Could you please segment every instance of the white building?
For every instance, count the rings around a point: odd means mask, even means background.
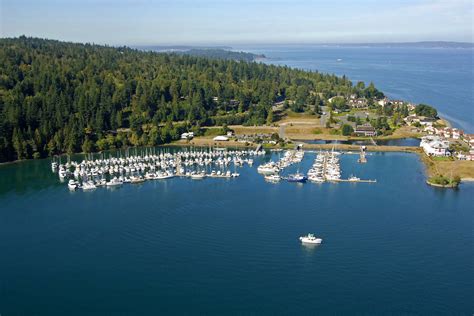
[[[181,139],[192,139],[194,136],[194,132],[185,132],[187,133],[182,133],[181,135]]]
[[[383,107],[389,103],[389,100],[386,98],[382,99],[377,101],[378,105],[381,105]]]
[[[435,135],[436,133],[436,129],[432,126],[425,126],[423,130],[425,132],[431,135]]]
[[[215,141],[227,141],[230,139],[226,136],[220,135],[215,137],[212,139]]]
[[[422,147],[425,153],[429,156],[448,156],[450,155],[449,148],[449,141],[443,138],[435,136],[424,136],[421,140],[420,147]]]
[[[461,139],[464,133],[463,130],[460,130],[456,128],[452,128],[451,131],[452,133],[451,134],[453,139]]]

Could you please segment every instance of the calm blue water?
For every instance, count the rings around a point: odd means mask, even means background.
[[[376,86],[391,98],[405,100],[418,103],[426,103],[435,106],[441,114],[456,126],[464,129],[470,133],[474,133],[474,49],[459,49],[395,48],[373,47],[344,47],[313,45],[296,46],[284,46],[238,47],[238,49],[265,54],[269,59],[265,62],[281,65],[286,65],[299,68],[348,76],[351,80],[356,81],[374,82]]]
[[[400,139],[375,140],[377,145],[392,146],[416,146],[416,147],[420,145],[420,139],[412,138],[402,138]],[[369,140],[326,140],[317,139],[313,140],[300,140],[303,142],[310,144],[340,144],[361,145],[373,145],[373,142]],[[298,139],[293,141],[298,142]]]
[[[98,189],[93,192],[71,192],[51,173],[48,160],[32,161],[0,167],[0,315],[59,315],[230,314],[427,314],[444,314],[471,315],[474,309],[473,208],[474,185],[462,184],[459,190],[441,190],[427,186],[418,155],[397,153],[381,153],[368,156],[368,164],[358,164],[356,155],[342,155],[341,162],[344,178],[354,174],[363,178],[379,180],[377,184],[268,184],[256,173],[257,160],[254,166],[240,169],[241,177],[233,180],[207,179],[200,181],[182,179],[148,182],[141,185],[126,185],[116,190]],[[319,247],[305,247],[299,243],[298,236],[312,231],[325,240]],[[314,153],[308,153],[300,166],[290,168],[306,172],[314,158]],[[261,159],[277,159],[279,154],[275,153]]]

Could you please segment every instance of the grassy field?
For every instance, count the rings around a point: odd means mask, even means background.
[[[455,176],[460,176],[462,180],[466,181],[470,181],[474,180],[474,161],[467,161],[446,159],[442,160],[428,157],[422,153],[421,158],[427,168],[427,172],[430,177],[437,175],[443,175],[448,177]]]
[[[234,130],[235,134],[238,135],[242,135],[261,134],[267,134],[278,133],[279,127],[275,126],[248,126],[236,125],[232,125],[228,127],[233,130]]]
[[[384,136],[377,137],[377,139],[390,139],[409,138],[419,138],[423,135],[419,132],[418,132],[416,128],[409,126],[404,126],[395,130],[393,134],[392,135]]]

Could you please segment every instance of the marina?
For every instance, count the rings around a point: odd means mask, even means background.
[[[68,180],[67,185],[70,190],[81,189],[85,191],[93,190],[99,187],[117,187],[125,183],[138,184],[150,180],[162,180],[177,177],[185,177],[195,180],[200,180],[207,177],[214,178],[236,178],[240,176],[236,168],[246,165],[253,166],[253,157],[264,155],[265,151],[257,150],[230,150],[214,149],[202,150],[184,149],[173,153],[168,151],[152,152],[148,150],[133,154],[128,153],[124,156],[111,156],[94,159],[85,159],[81,161],[71,161],[70,159],[64,164],[59,161],[51,161],[51,170],[57,173],[61,182]]]
[[[155,151],[151,149],[145,149],[131,153],[102,154],[98,157],[87,156],[81,160],[72,160],[68,157],[67,162],[62,163],[61,159],[56,159],[51,162],[51,170],[58,175],[59,180],[66,183],[69,190],[74,191],[80,189],[84,191],[91,191],[100,187],[111,188],[119,187],[125,184],[140,184],[147,181],[171,179],[175,177],[186,178],[193,180],[202,180],[209,178],[231,179],[240,177],[238,169],[244,166],[253,167],[255,157],[264,157],[268,154],[263,150],[248,150],[199,149],[184,148],[173,153],[167,150]],[[277,183],[283,180],[296,183],[304,183],[308,181],[314,183],[332,182],[371,183],[376,183],[376,180],[362,179],[353,175],[347,178],[341,178],[340,156],[355,154],[352,152],[332,151],[306,151],[298,147],[293,150],[273,152],[273,156],[278,154],[278,159],[265,162],[258,165],[257,171],[268,182]],[[302,162],[306,154],[315,154],[314,162],[306,174],[300,172]],[[360,157],[364,157],[366,163],[365,152],[361,147]],[[293,172],[287,172],[291,167],[297,167]]]

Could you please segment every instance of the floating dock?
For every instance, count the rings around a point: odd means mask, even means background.
[[[338,182],[343,182],[360,183],[375,183],[378,181],[376,180],[372,180],[368,179],[366,180],[362,179],[356,180],[343,179],[339,179],[337,180],[333,180],[331,181]]]

